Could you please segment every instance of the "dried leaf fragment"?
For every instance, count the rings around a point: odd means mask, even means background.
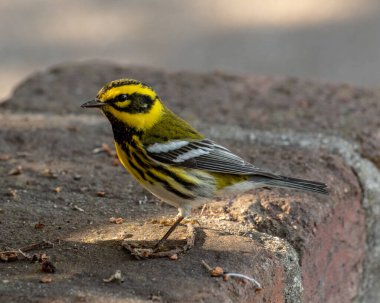
[[[56,179],[58,178],[58,174],[49,168],[45,169],[42,173],[42,175],[49,178]]]
[[[169,256],[169,259],[174,261],[178,259],[178,254],[173,254]]]
[[[6,194],[7,196],[15,198],[17,197],[17,190],[9,188],[8,187],[8,192]]]
[[[22,172],[22,167],[23,166],[19,165],[9,171],[8,174],[9,176],[20,175]]]
[[[54,280],[50,277],[44,276],[40,278],[40,283],[45,283],[43,284],[50,283]]]
[[[104,197],[106,194],[106,192],[104,191],[98,191],[97,194],[98,197]]]
[[[110,148],[108,144],[104,143],[103,143],[101,147],[98,147],[93,150],[94,155],[95,154],[103,152],[107,154],[109,156],[113,156],[111,157],[115,156],[115,152]]]
[[[219,277],[223,275],[224,273],[223,269],[221,267],[217,266],[211,270],[210,273],[212,277]]]
[[[54,273],[56,272],[56,268],[52,262],[47,260],[46,260],[41,263],[41,268],[42,272],[49,273]]]
[[[34,228],[38,230],[42,230],[45,226],[46,225],[40,222],[39,222],[35,224]]]
[[[7,262],[15,261],[18,260],[18,253],[14,251],[9,251],[11,252],[0,252],[0,261]]]
[[[256,288],[255,292],[261,291],[262,288],[259,282],[252,277],[239,273],[224,272],[222,268],[218,266],[214,267],[216,268],[212,268],[203,260],[201,260],[202,265],[206,268],[212,277],[218,277],[222,276],[224,281],[228,281],[230,277],[233,277],[241,279],[241,281],[245,283],[248,281],[254,284]]]
[[[58,186],[54,188],[54,192],[59,193],[61,192],[62,188]]]
[[[124,219],[120,217],[119,218],[111,217],[109,220],[110,223],[119,224],[120,224],[124,222]]]
[[[45,262],[49,260],[49,256],[44,253],[42,253],[41,255],[40,253],[38,260],[40,263]]]
[[[114,274],[113,274],[108,278],[102,280],[106,283],[109,283],[115,281],[119,282],[120,283],[124,282],[124,277],[122,275],[120,270],[116,270]]]

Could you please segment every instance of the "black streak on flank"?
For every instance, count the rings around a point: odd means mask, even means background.
[[[131,153],[131,157],[136,160],[137,163],[142,167],[148,168],[146,169],[152,168],[167,176],[171,178],[182,186],[189,190],[194,190],[197,185],[192,182],[186,180],[182,178],[181,177],[170,170],[161,165],[159,165],[152,163],[149,165],[146,163],[147,161],[152,162],[145,156],[143,152],[139,155],[134,151]],[[143,161],[142,157],[146,158]]]
[[[180,197],[184,199],[186,199],[193,200],[195,197],[191,195],[186,194],[182,192],[181,192],[170,185],[170,183],[166,180],[156,175],[151,171],[147,171],[147,175],[151,178],[162,184],[167,190]]]
[[[146,176],[145,178],[145,173],[139,168],[135,165],[134,164],[131,159],[128,158],[127,160],[129,164],[132,168],[134,170],[138,173],[143,180],[147,181]]]
[[[131,157],[131,153],[130,149],[126,144],[122,144],[121,147],[124,152],[125,152],[128,163],[132,169],[136,171],[143,180],[147,181],[147,180],[146,176],[144,172],[144,168],[142,167],[137,167],[133,162]]]

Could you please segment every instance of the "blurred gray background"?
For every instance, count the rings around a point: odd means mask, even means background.
[[[380,0],[237,0],[233,1],[221,0],[210,1],[204,0],[181,1],[169,0],[151,1],[57,0],[0,0],[0,98],[6,97],[17,82],[33,72],[64,61],[95,59],[111,60],[120,63],[128,63],[167,68],[174,70],[187,69],[196,71],[223,70],[235,73],[245,73],[267,75],[290,75],[376,87],[380,87]]]

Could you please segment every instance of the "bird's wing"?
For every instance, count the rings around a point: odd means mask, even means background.
[[[145,147],[149,156],[156,161],[169,165],[189,168],[200,169],[212,172],[249,175],[258,175],[277,179],[279,176],[258,168],[247,162],[224,147],[215,143],[207,138],[202,140],[192,141],[180,140],[162,143],[155,143]]]

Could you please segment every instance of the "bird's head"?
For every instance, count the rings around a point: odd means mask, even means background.
[[[129,127],[139,130],[146,130],[152,127],[160,118],[163,113],[164,107],[154,90],[150,87],[141,82],[130,79],[120,79],[108,83],[99,91],[95,99],[80,105],[84,108],[100,108],[110,121],[111,123],[122,123]]]

